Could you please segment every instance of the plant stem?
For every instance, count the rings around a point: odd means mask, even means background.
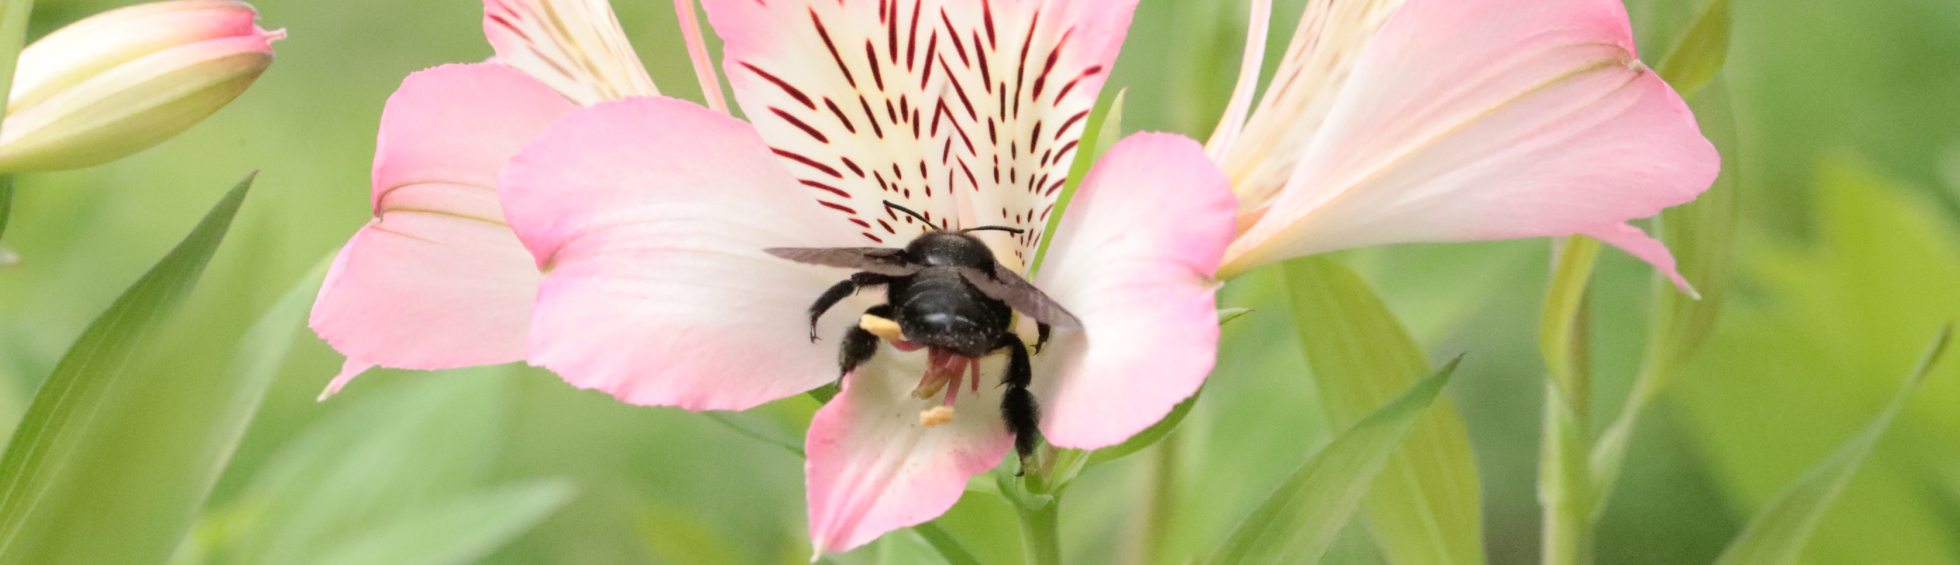
[[[1058,565],[1062,563],[1059,545],[1059,500],[1051,496],[1035,495],[1020,497],[1012,497],[1023,535],[1025,561],[1026,565]]]
[[[1600,245],[1599,241],[1575,235],[1556,250],[1556,259],[1541,328],[1541,352],[1547,362],[1548,376],[1541,446],[1538,494],[1542,508],[1542,537],[1541,562],[1545,565],[1589,565],[1592,561],[1592,501],[1595,491],[1590,472],[1591,443],[1588,286]]]

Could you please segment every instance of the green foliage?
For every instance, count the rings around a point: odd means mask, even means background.
[[[233,521],[216,536],[180,550],[176,563],[248,564],[327,563],[468,563],[485,556],[561,506],[573,491],[567,483],[548,481],[482,489],[497,450],[507,369],[487,368],[452,372],[399,384],[348,404],[292,442],[260,470],[250,487],[231,506],[206,517],[206,522]]]
[[[0,563],[64,563],[143,562],[163,559],[186,529],[259,403],[274,360],[247,359],[237,370],[217,375],[174,376],[134,362],[153,334],[190,293],[227,232],[252,182],[250,175],[232,189],[178,245],[91,324],[45,380],[0,460],[0,475],[7,483],[0,495]],[[118,532],[115,547],[78,532]]]
[[[1718,560],[1715,565],[1794,565],[1816,525],[1877,442],[1902,410],[1944,352],[1952,337],[1953,326],[1949,324],[1942,329],[1894,397],[1874,419],[1830,456],[1816,465],[1783,490],[1758,513]]]
[[[1810,243],[1764,241],[1743,247],[1741,275],[1754,282],[1753,297],[1731,301],[1720,327],[1694,363],[1684,368],[1675,389],[1728,505],[1744,516],[1766,506],[1798,473],[1824,459],[1895,393],[1897,381],[1869,376],[1904,373],[1928,333],[1960,316],[1960,297],[1950,291],[1960,285],[1960,234],[1918,194],[1851,158],[1835,158],[1818,164],[1818,239]],[[1946,430],[1960,429],[1960,414],[1931,405],[1925,410],[1905,409],[1889,438],[1874,447],[1866,465],[1820,522],[1804,554],[1804,562],[1819,564],[1951,562],[1960,550],[1931,492],[1946,492],[1954,485],[1945,457],[1960,447]],[[1925,385],[1925,396],[1950,399],[1960,392],[1954,365],[1940,366]]]
[[[1656,67],[1656,72],[1680,93],[1683,98],[1691,98],[1716,77],[1727,58],[1730,46],[1731,17],[1728,0],[1706,0],[1706,4],[1696,10],[1687,28]]]
[[[1353,425],[1429,371],[1430,363],[1373,291],[1352,271],[1328,258],[1308,257],[1284,263],[1301,344],[1322,394],[1322,402],[1336,426]],[[1483,562],[1478,481],[1466,431],[1449,403],[1443,403],[1416,423],[1404,445],[1390,460],[1366,502],[1368,522],[1380,546],[1393,562],[1409,564],[1466,564]]]
[[[1456,368],[1460,358],[1445,365],[1372,414],[1360,420],[1314,454],[1234,529],[1209,562],[1214,564],[1279,563],[1311,562],[1320,559],[1346,524],[1380,472],[1415,422],[1431,405]]]

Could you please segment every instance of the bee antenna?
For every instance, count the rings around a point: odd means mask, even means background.
[[[979,226],[981,227],[968,228],[961,230],[963,233],[975,231],[1000,231],[1012,233],[1017,235],[1024,234],[1027,230],[1022,228],[1018,228],[1003,226]]]
[[[895,209],[917,219],[926,224],[929,228],[938,229],[933,222],[921,214],[915,211],[887,200],[882,203],[889,209]]]

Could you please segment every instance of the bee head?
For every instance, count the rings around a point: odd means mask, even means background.
[[[1002,231],[1017,234],[1024,233],[1023,229],[1003,226],[983,226],[958,230],[947,230],[938,228],[919,213],[887,200],[883,205],[918,219],[931,229],[907,244],[906,251],[913,261],[928,266],[963,266],[990,270],[994,262],[994,256],[985,243],[969,233],[975,231]]]

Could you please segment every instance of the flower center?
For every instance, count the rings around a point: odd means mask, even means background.
[[[919,422],[927,428],[952,422],[955,415],[954,404],[957,400],[962,383],[968,384],[971,391],[977,392],[980,381],[980,360],[958,354],[949,349],[938,347],[923,347],[927,350],[928,358],[927,368],[919,383],[911,393],[914,398],[925,399],[944,393],[941,404],[919,412]],[[860,320],[860,327],[885,340],[901,351],[916,351],[922,347],[905,339],[896,322],[866,313]]]

